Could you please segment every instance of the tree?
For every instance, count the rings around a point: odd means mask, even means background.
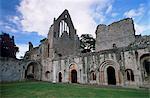
[[[80,45],[81,51],[82,53],[93,52],[91,51],[95,50],[95,40],[91,34],[82,34],[80,38]]]
[[[14,40],[14,36],[10,36],[9,34],[3,32],[1,33],[0,34],[0,56],[5,57],[17,58],[16,57],[16,53],[19,52],[19,49],[15,44]]]
[[[40,40],[41,43],[45,41],[46,40],[48,39],[46,38],[42,38],[44,39]]]

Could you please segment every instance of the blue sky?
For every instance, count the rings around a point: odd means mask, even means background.
[[[135,24],[136,34],[149,35],[150,35],[150,17],[149,19],[150,13],[150,0],[74,0],[76,1],[70,0],[0,0],[0,31],[2,31],[10,34],[15,36],[15,41],[17,45],[18,45],[20,49],[20,53],[16,56],[18,57],[24,54],[24,53],[28,48],[28,42],[30,41],[32,42],[34,46],[36,46],[40,44],[40,40],[46,37],[50,26],[52,23],[54,17],[57,17],[56,18],[61,14],[64,9],[68,9],[70,13],[78,35],[80,36],[82,34],[87,33],[91,34],[95,37],[95,30],[97,25],[100,24],[107,24],[107,25],[115,21],[117,21],[121,19],[129,17],[133,18]]]

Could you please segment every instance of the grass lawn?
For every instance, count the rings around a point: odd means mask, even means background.
[[[136,89],[118,88],[104,88],[89,86],[83,86],[76,84],[54,84],[46,82],[14,82],[12,83],[4,83],[0,84],[0,98],[150,98],[149,94],[150,95],[148,90]]]

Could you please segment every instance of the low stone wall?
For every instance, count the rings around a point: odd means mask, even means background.
[[[19,60],[14,58],[9,58],[5,57],[7,58],[0,57],[0,82],[3,82],[8,81],[6,82],[13,81],[17,81],[25,79],[24,78],[24,71],[26,67],[24,66],[26,66],[24,61],[23,60]]]

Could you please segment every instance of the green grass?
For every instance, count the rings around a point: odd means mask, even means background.
[[[149,98],[149,92],[148,90],[138,89],[117,88],[107,88],[88,86],[83,86],[76,84],[54,84],[46,82],[14,82],[12,83],[1,83],[0,86],[0,94],[1,94],[0,98]]]

